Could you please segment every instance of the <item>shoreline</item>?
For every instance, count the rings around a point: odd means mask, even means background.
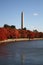
[[[1,41],[0,40],[0,44],[4,43],[13,42],[23,41],[27,41],[38,40],[43,40],[43,38],[35,38],[31,39],[27,38],[20,38],[18,39],[9,39]]]

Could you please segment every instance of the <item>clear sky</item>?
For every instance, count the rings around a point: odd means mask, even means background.
[[[43,0],[0,0],[0,27],[4,25],[4,24],[15,25],[17,29],[18,28],[21,28],[21,13],[23,10],[24,14],[24,27],[25,27],[30,30],[37,29],[38,31],[42,31],[43,33]]]

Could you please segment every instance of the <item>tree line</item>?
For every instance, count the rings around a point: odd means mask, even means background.
[[[15,29],[17,28],[13,25],[11,25],[11,26],[6,24],[2,27],[0,27],[0,40],[12,39],[19,38],[29,38],[29,39],[33,38],[31,39],[36,38],[43,38],[43,32],[39,32],[36,30],[32,31],[28,30],[25,29],[27,28],[19,29]]]

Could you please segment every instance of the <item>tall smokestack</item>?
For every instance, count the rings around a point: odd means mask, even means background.
[[[23,25],[24,19],[24,14],[25,13],[21,12],[21,29],[23,29]]]

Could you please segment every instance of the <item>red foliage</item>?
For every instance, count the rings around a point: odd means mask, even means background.
[[[35,37],[35,33],[34,32],[30,32],[30,38],[34,38]]]
[[[20,36],[22,38],[27,38],[27,31],[25,30],[19,30]]]
[[[6,28],[2,27],[4,28],[0,28],[0,40],[10,39],[15,38],[43,38],[43,33],[41,32],[33,32],[29,30],[20,30],[22,29],[18,30],[14,28]]]
[[[6,36],[7,32],[5,28],[0,28],[0,40],[4,40],[8,38]]]
[[[35,38],[39,38],[39,33],[37,31],[35,34]]]
[[[28,30],[27,33],[27,37],[30,38],[34,38],[35,37],[35,33],[31,31]]]

